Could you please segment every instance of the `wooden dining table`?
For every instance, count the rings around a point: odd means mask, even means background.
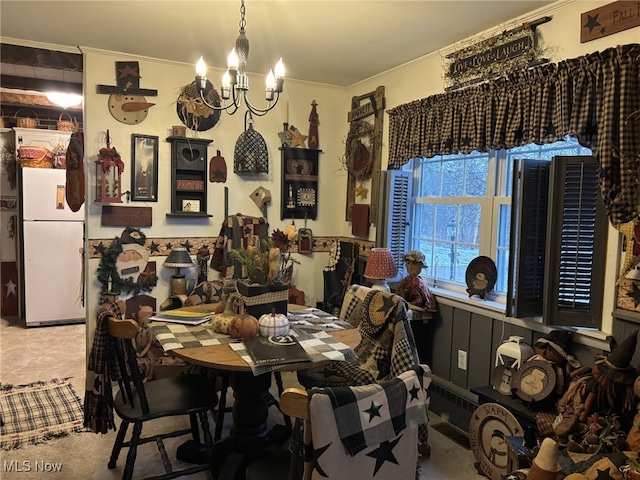
[[[227,344],[223,344],[174,349],[169,351],[171,355],[188,363],[213,369],[232,372],[231,384],[233,389],[234,402],[232,410],[233,422],[230,435],[215,443],[216,457],[222,463],[219,479],[229,478],[230,479],[243,478],[244,468],[266,447],[269,430],[267,423],[272,372],[254,375],[249,364]],[[361,342],[360,332],[354,327],[340,330],[327,331],[334,339],[353,349]],[[327,364],[332,360],[321,360],[303,362],[282,364],[276,368],[280,371],[292,371],[317,367]],[[204,312],[215,310],[215,305],[201,305],[187,309]],[[314,310],[300,305],[289,305],[289,311]],[[232,461],[227,461],[232,457]]]

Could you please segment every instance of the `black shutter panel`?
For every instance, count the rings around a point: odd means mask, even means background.
[[[598,187],[598,163],[594,157],[560,157],[554,157],[551,163],[551,206],[548,219],[547,270],[545,277],[545,323],[570,326],[599,327],[603,300],[602,295],[604,276],[601,268],[605,261],[607,225],[606,211]]]
[[[407,171],[396,170],[380,171],[380,197],[385,205],[380,205],[378,209],[378,220],[376,224],[377,231],[376,236],[376,246],[390,248],[398,269],[398,275],[395,279],[400,279],[405,275],[402,257],[407,250],[409,243],[409,232],[411,173]]]
[[[548,199],[550,162],[543,160],[521,159],[514,161],[513,176],[510,243],[511,247],[507,295],[507,316],[522,318],[543,315],[544,276]]]

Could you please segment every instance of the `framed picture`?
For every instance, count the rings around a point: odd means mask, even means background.
[[[132,164],[131,189],[133,201],[148,201],[157,202],[158,170],[158,136],[153,136],[136,134],[132,134],[131,151]]]
[[[186,199],[182,200],[182,211],[185,212],[200,212],[200,202],[199,200],[191,199]]]

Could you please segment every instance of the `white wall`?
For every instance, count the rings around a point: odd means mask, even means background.
[[[208,194],[207,211],[212,218],[167,218],[166,213],[171,211],[170,143],[164,140],[171,135],[171,126],[181,124],[176,112],[176,101],[181,87],[194,81],[194,66],[149,58],[134,57],[125,53],[107,52],[83,47],[84,59],[85,111],[85,158],[88,177],[86,192],[88,230],[89,240],[109,240],[120,236],[124,227],[101,227],[101,205],[95,203],[95,161],[100,148],[105,147],[106,130],[125,165],[122,181],[122,191],[129,190],[131,183],[131,134],[158,135],[159,141],[158,202],[124,202],[123,206],[148,206],[153,208],[152,227],[140,229],[148,238],[217,237],[224,219],[224,186],[229,189],[229,214],[240,213],[257,216],[262,213],[248,196],[256,187],[263,186],[271,191],[272,199],[266,210],[271,230],[285,227],[291,220],[280,220],[281,159],[278,132],[282,130],[289,108],[289,123],[295,125],[303,133],[308,133],[311,102],[316,99],[319,116],[320,164],[317,220],[306,223],[315,235],[340,236],[351,232],[344,220],[346,173],[339,171],[338,159],[343,149],[342,141],[347,132],[346,111],[348,104],[344,88],[286,80],[283,94],[276,108],[264,117],[255,117],[254,127],[266,140],[269,156],[269,174],[254,179],[233,174],[233,153],[236,140],[244,128],[244,112],[240,111],[232,116],[223,113],[217,125],[204,132],[187,131],[187,135],[214,140],[209,146],[208,159],[220,150],[227,162],[228,174],[226,183],[207,183]],[[155,103],[144,122],[134,126],[123,124],[112,117],[107,108],[108,95],[97,94],[96,85],[116,85],[115,61],[137,60],[140,67],[140,87],[159,90],[157,97],[146,97],[147,102]],[[294,268],[293,284],[306,293],[307,303],[313,305],[323,298],[322,270],[328,258],[328,253],[316,253],[309,255],[294,255],[302,263]],[[99,259],[90,259],[88,267],[88,314],[90,339],[99,299],[100,284],[95,277]],[[168,297],[168,283],[173,270],[161,267],[165,257],[155,257],[159,283],[150,293],[160,303]],[[255,86],[249,93],[250,99],[259,106],[264,102],[264,78],[250,75],[250,84]],[[210,69],[208,76],[216,86],[223,71]],[[219,278],[219,273],[209,270],[209,279]],[[304,227],[304,219],[295,221],[297,227]],[[184,271],[188,277],[194,270]]]
[[[497,34],[506,29],[514,28],[526,21],[531,21],[546,16],[551,16],[552,20],[537,27],[539,33],[540,47],[545,49],[544,57],[554,62],[577,57],[609,48],[614,46],[640,42],[640,27],[631,29],[593,41],[581,44],[580,39],[581,14],[612,2],[609,1],[583,1],[572,0],[556,2],[550,7],[539,9],[528,15],[499,26],[495,30],[479,33],[475,38],[478,42]],[[348,98],[373,90],[379,85],[385,85],[387,109],[436,94],[445,92],[443,58],[448,54],[476,42],[465,41],[378,75],[352,86],[347,89]],[[602,330],[611,334],[612,316],[616,292],[615,286],[620,250],[620,235],[612,226],[609,233],[607,262],[605,272],[605,299],[602,316],[603,320]],[[388,118],[384,119],[383,170],[388,162]]]

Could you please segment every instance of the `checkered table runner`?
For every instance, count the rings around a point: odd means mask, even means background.
[[[354,328],[351,324],[328,313],[314,308],[309,309],[289,311],[287,315],[291,325],[300,330],[305,330],[310,332],[317,331],[333,331]]]
[[[175,349],[226,344],[236,340],[228,335],[214,332],[213,329],[200,325],[189,325],[165,322],[151,322],[149,325],[154,334],[161,344],[165,352]]]
[[[311,358],[313,362],[325,361],[325,360],[348,361],[354,360],[356,356],[354,350],[343,343],[340,342],[324,331],[308,332],[296,327],[291,329],[291,333],[295,336],[300,344]],[[287,365],[255,365],[248,351],[242,342],[230,343],[230,347],[248,363],[254,375],[258,375],[281,369],[286,369]]]

